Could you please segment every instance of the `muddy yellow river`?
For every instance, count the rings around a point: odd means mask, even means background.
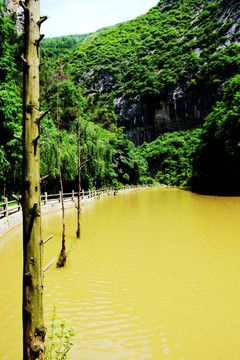
[[[45,274],[45,290],[44,294],[45,322],[49,326],[52,308],[56,305],[58,315],[67,319],[67,323],[75,328],[74,345],[68,357],[73,360],[240,360],[240,197],[214,197],[197,195],[187,191],[163,188],[142,190],[110,196],[96,201],[84,207],[82,213],[82,239],[75,242],[76,220],[75,209],[67,210],[67,246],[70,251],[67,266],[63,269],[57,269],[53,265]],[[0,359],[21,360],[21,287],[22,265],[21,225],[0,239]],[[46,264],[60,252],[61,212],[56,212],[43,217],[43,238],[53,234],[54,238],[44,246],[44,263]]]

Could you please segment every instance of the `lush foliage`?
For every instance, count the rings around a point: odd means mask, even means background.
[[[193,154],[199,141],[198,137],[201,131],[200,129],[196,129],[183,132],[176,132],[163,134],[151,143],[144,143],[139,149],[144,158],[148,161],[150,173],[154,176],[157,174],[156,178],[159,183],[175,186],[188,186],[192,175],[192,170]]]
[[[0,142],[0,194],[5,196],[8,182],[11,180],[11,190],[13,191],[18,188],[19,176],[21,172],[21,146],[18,140],[14,139],[14,135],[21,136],[21,131],[22,109],[21,93],[18,85],[21,74],[19,63],[17,59],[20,51],[21,53],[21,42],[16,32],[15,25],[14,16],[11,14],[6,15],[6,7],[4,3],[0,2],[0,131],[1,135]]]
[[[202,192],[233,194],[240,193],[239,189],[240,177],[239,169],[240,167],[240,75],[238,75],[231,80],[225,85],[223,100],[217,103],[211,114],[207,118],[201,133],[198,146],[194,155],[193,172],[191,183],[193,189]]]
[[[113,28],[118,25],[113,26],[105,27],[95,32],[91,33],[70,35],[58,37],[44,39],[41,46],[42,57],[46,59],[51,64],[57,61],[72,50],[75,50],[78,45],[82,43],[86,43],[91,41],[97,36],[102,33],[104,33],[109,30]]]
[[[92,122],[81,117],[80,121],[81,135],[81,161],[82,167],[81,172],[82,188],[86,189],[91,188],[98,188],[112,185],[137,183],[139,178],[148,174],[147,170],[148,166],[146,161],[138,152],[133,143],[128,140],[126,135],[119,133],[111,133],[100,126]],[[58,184],[58,164],[57,141],[57,131],[55,123],[51,120],[47,120],[42,127],[42,136],[43,144],[41,150],[41,169],[42,175],[50,174],[50,178],[46,181],[45,186],[48,190],[57,191],[59,187]],[[77,182],[77,123],[78,119],[76,119],[68,130],[63,122],[61,133],[61,157],[62,171],[66,190],[72,190]]]
[[[237,3],[230,7],[228,3],[218,0],[211,2],[204,0],[189,0],[168,2],[161,0],[158,5],[151,9],[147,14],[130,21],[96,37],[90,42],[80,44],[76,50],[64,58],[64,63],[72,77],[76,80],[80,79],[87,88],[111,94],[130,97],[141,94],[145,95],[162,94],[168,92],[170,88],[179,83],[184,88],[198,86],[209,86],[214,89],[221,85],[226,77],[240,71],[239,32],[239,25],[236,24],[239,17],[239,7]]]
[[[89,41],[80,41],[76,49],[70,51],[63,59],[63,67],[73,82],[79,82],[84,90],[85,105],[83,111],[85,118],[94,122],[115,133],[117,122],[114,113],[114,99],[120,97],[132,98],[138,95],[152,97],[156,95],[167,96],[176,86],[186,93],[206,89],[216,101],[220,99],[225,82],[240,71],[240,56],[239,45],[240,41],[239,20],[240,13],[239,1],[229,1],[215,0],[211,2],[203,0],[166,1],[162,0],[146,14],[110,30],[99,34]],[[201,136],[201,129],[196,129],[191,131],[161,135],[157,140],[149,144],[144,143],[136,153],[141,158],[147,160],[150,172],[158,181],[172,185],[187,186],[191,183],[194,188],[200,188],[199,183],[203,183],[206,176],[205,186],[216,183],[216,177],[210,181],[209,172],[202,155],[205,146],[205,154],[210,160],[209,151],[213,156],[215,165],[228,163],[228,179],[235,177],[234,166],[229,164],[230,160],[225,153],[214,149],[212,137],[215,131],[208,124],[214,113],[208,119]],[[128,150],[127,139],[111,143],[113,150],[111,154],[113,165],[109,173],[117,175],[117,182],[140,182],[140,178],[148,176],[145,165],[140,167],[141,171],[135,170],[136,165],[130,166],[132,159],[127,156]],[[233,104],[226,104],[225,94],[220,111],[227,114]],[[230,150],[237,146],[236,141]],[[124,142],[125,150],[121,149]],[[209,165],[213,172],[215,168]]]
[[[87,96],[82,96],[82,92],[79,86],[77,86],[62,73],[58,71],[52,84],[42,87],[46,89],[43,104],[53,105],[53,110],[42,122],[41,126],[42,134],[41,161],[41,172],[43,176],[47,174],[50,176],[45,185],[49,191],[57,191],[58,187],[58,161],[57,140],[58,136],[56,123],[57,117],[57,113],[60,120],[61,135],[61,160],[62,172],[65,184],[64,188],[70,190],[74,188],[76,183],[78,171],[77,166],[78,161],[77,154],[77,136],[78,120],[80,124],[81,160],[82,167],[81,172],[82,188],[86,189],[91,188],[99,188],[105,186],[109,186],[120,183],[125,184],[138,182],[139,176],[147,176],[147,163],[138,152],[133,143],[128,140],[121,130],[116,128],[113,108],[109,103],[106,107],[101,99],[99,100],[97,94],[95,97]]]
[[[47,340],[46,357],[45,355],[46,360],[63,360],[68,358],[67,355],[73,344],[72,340],[75,334],[73,328],[68,327],[64,318],[59,323],[57,318],[56,307],[54,306],[52,313],[50,328],[50,332],[48,332],[47,336]]]

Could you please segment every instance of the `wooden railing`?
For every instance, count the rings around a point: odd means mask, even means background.
[[[21,204],[16,202],[16,200],[10,201],[8,201],[8,198],[4,198],[4,202],[2,203],[0,203],[0,219],[4,217],[7,217],[13,214],[22,210],[21,205]]]
[[[96,197],[100,197],[107,194],[114,194],[120,190],[136,190],[142,188],[151,187],[151,185],[130,185],[119,188],[120,189],[114,188],[105,188],[94,190],[96,189],[88,190],[81,190],[81,199],[87,199]],[[4,202],[0,203],[0,219],[11,215],[22,210],[21,203],[16,202],[16,200],[8,201],[8,198],[4,198]],[[57,194],[49,194],[46,192],[41,195],[41,202],[42,206],[44,206],[56,203],[61,203],[62,194],[61,191]],[[77,193],[73,189],[72,192],[63,194],[64,202],[70,201],[74,201],[77,197]],[[21,196],[18,197],[21,199]]]

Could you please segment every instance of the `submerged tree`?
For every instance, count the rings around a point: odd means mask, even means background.
[[[77,133],[78,141],[78,191],[77,214],[77,234],[76,232],[77,238],[81,239],[80,238],[81,234],[81,146],[80,142],[81,138],[80,137],[81,133],[80,126],[80,99],[79,97],[78,106],[78,123],[77,127],[78,127]]]
[[[60,124],[59,111],[58,107],[59,103],[59,97],[58,86],[57,88],[57,119],[58,139],[58,160],[59,174],[61,193],[62,214],[62,246],[60,254],[58,259],[57,266],[58,268],[63,267],[65,266],[67,257],[66,252],[65,230],[65,212],[64,199],[63,184],[61,168],[61,149]]]
[[[43,322],[43,279],[42,256],[41,221],[41,204],[40,200],[41,190],[40,185],[41,181],[40,176],[40,122],[44,115],[39,112],[39,62],[40,42],[43,37],[40,33],[40,25],[47,17],[40,18],[40,0],[26,0],[24,4],[20,2],[24,9],[25,21],[25,46],[23,62],[24,66],[23,133],[23,197],[22,201],[23,211],[23,301],[23,360],[44,359],[45,347],[45,339],[46,329]]]

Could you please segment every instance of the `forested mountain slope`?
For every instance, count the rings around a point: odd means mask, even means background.
[[[162,0],[146,14],[97,36],[90,42],[80,44],[77,49],[64,58],[64,67],[75,81],[80,82],[94,97],[98,91],[105,101],[114,99],[114,109],[119,127],[124,126],[130,138],[138,145],[146,141],[152,141],[160,134],[167,131],[182,130],[188,129],[198,126],[211,110],[216,101],[221,99],[223,84],[240,70],[240,5],[239,0],[217,0],[213,1],[199,0]]]
[[[188,186],[197,191],[222,194],[240,194],[239,184],[240,152],[240,51],[239,0],[217,0],[208,2],[204,0],[185,0],[161,1],[146,14],[126,23],[90,34],[62,37],[55,39],[47,39],[42,43],[41,52],[45,66],[41,66],[40,83],[41,92],[40,99],[42,112],[52,106],[51,110],[41,123],[41,176],[49,175],[41,191],[55,192],[59,191],[58,178],[58,134],[56,119],[60,118],[61,162],[65,192],[77,187],[77,129],[79,120],[81,128],[82,185],[84,189],[113,185],[118,187],[124,184],[151,183],[155,180],[169,185]],[[6,5],[0,0],[0,197],[21,192],[21,170],[22,148],[20,140],[22,131],[22,63],[19,55],[23,54],[23,35],[17,34],[15,16],[6,11]],[[137,147],[129,139],[133,139]]]
[[[91,42],[95,37],[112,29],[119,25],[118,24],[111,26],[102,28],[94,32],[90,33],[70,35],[63,36],[59,37],[47,38],[43,39],[41,46],[41,51],[42,57],[46,58],[52,63],[70,52],[71,50],[75,50],[79,44],[84,43]]]

